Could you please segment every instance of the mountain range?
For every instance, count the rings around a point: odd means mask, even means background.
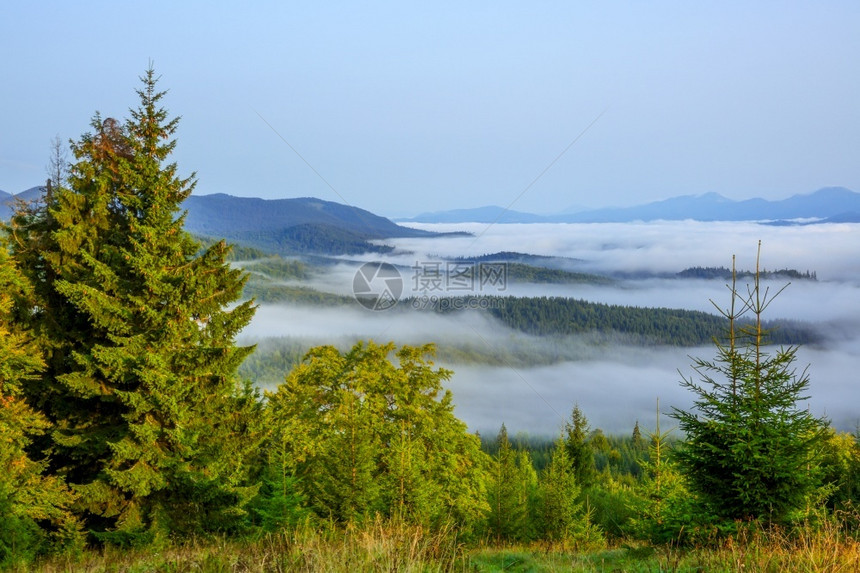
[[[198,236],[209,238],[225,238],[229,241],[283,254],[318,253],[331,255],[386,251],[390,248],[376,242],[385,238],[434,236],[438,234],[404,226],[360,208],[314,198],[270,199],[239,197],[223,194],[191,195],[182,206],[187,210],[186,229]],[[544,216],[493,206],[426,213],[404,221],[434,223],[531,223],[628,222],[640,220],[761,221],[773,224],[791,224],[798,219],[816,222],[860,222],[860,194],[844,188],[832,187],[778,201],[757,198],[736,202],[716,193],[681,196],[632,207],[600,209]],[[44,191],[44,187],[35,187],[14,195],[0,191],[0,219],[8,220],[16,200],[37,201]]]
[[[717,193],[681,196],[631,207],[605,208],[552,215],[542,215],[508,210],[495,206],[424,213],[409,219],[397,219],[402,222],[443,223],[463,223],[467,222],[490,223],[533,223],[538,222],[565,223],[622,222],[664,220],[735,221],[784,221],[798,219],[816,219],[820,222],[860,222],[860,194],[841,187],[829,187],[807,194],[795,195],[786,199],[773,201],[757,198],[740,201],[731,200]]]

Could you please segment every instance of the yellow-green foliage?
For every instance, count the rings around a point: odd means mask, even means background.
[[[438,526],[451,520],[467,528],[479,521],[487,509],[484,486],[485,455],[480,451],[478,438],[467,433],[465,424],[454,416],[450,393],[441,387],[450,372],[432,367],[433,347],[381,345],[371,342],[358,344],[345,354],[331,346],[313,348],[274,393],[268,394],[268,417],[272,435],[268,450],[280,452],[285,469],[298,479],[298,486],[318,515],[342,522],[365,519],[376,514],[401,517],[411,522]]]
[[[16,298],[27,297],[27,287],[8,255],[5,244],[0,241],[0,565],[15,561],[45,548],[46,543],[68,541],[76,533],[75,522],[66,508],[73,498],[63,482],[55,476],[43,474],[46,464],[32,460],[25,450],[34,437],[40,436],[50,427],[47,419],[29,406],[22,398],[21,389],[43,365],[41,355],[28,336],[16,327],[13,320]],[[44,530],[38,523],[44,524],[50,529]]]

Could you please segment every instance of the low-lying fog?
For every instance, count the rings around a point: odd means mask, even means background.
[[[408,268],[444,257],[467,257],[504,251],[571,258],[569,271],[600,273],[675,273],[691,266],[730,266],[733,253],[739,269],[754,269],[757,242],[762,239],[762,267],[771,270],[786,268],[817,272],[818,281],[796,280],[768,308],[765,319],[797,319],[819,323],[831,339],[824,348],[801,348],[796,365],[799,373],[808,363],[811,382],[809,406],[815,414],[826,415],[840,430],[854,430],[860,416],[860,224],[841,224],[777,227],[746,223],[703,223],[690,221],[622,224],[420,225],[434,231],[470,231],[476,236],[388,240],[397,250],[381,259],[402,267],[405,297],[414,294]],[[585,345],[577,360],[543,367],[517,368],[502,363],[497,366],[445,365],[456,372],[448,385],[454,395],[457,415],[473,429],[494,433],[503,421],[510,431],[554,435],[577,402],[593,424],[609,433],[628,433],[637,419],[642,427],[653,428],[657,397],[664,414],[675,407],[688,408],[693,397],[679,385],[680,377],[693,375],[690,356],[712,358],[714,348],[663,348],[599,347]],[[287,336],[317,340],[352,338],[415,344],[434,342],[503,348],[519,336],[478,313],[439,315],[365,310],[357,304],[353,309],[265,305],[242,335],[252,338]],[[725,307],[729,294],[724,281],[649,278],[621,281],[612,286],[508,284],[506,290],[487,294],[523,296],[565,296],[624,305],[684,308],[714,312],[710,299]],[[352,257],[312,279],[311,286],[331,293],[350,294],[357,261],[376,261],[378,256]],[[773,293],[786,281],[767,282]],[[672,427],[672,420],[663,417],[663,428]]]

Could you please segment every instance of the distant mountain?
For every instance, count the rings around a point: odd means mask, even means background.
[[[714,192],[696,196],[681,196],[633,207],[600,209],[573,214],[550,217],[549,220],[557,222],[620,222],[661,220],[679,220],[690,219],[702,221],[755,221],[810,218],[825,219],[860,210],[860,194],[841,187],[822,188],[811,194],[796,195],[784,200],[770,201],[758,198],[735,202]]]
[[[855,221],[860,210],[860,194],[841,187],[822,188],[814,193],[797,195],[783,200],[771,201],[759,198],[735,201],[713,192],[700,195],[680,196],[631,207],[615,208],[605,208],[546,216],[514,211],[505,212],[501,207],[483,207],[475,209],[462,209],[423,214],[407,220],[413,222],[440,223],[491,222],[515,223],[555,222],[560,223],[599,222],[621,222],[665,220],[732,221],[767,221],[801,219],[816,219],[820,222],[842,222]]]
[[[627,222],[637,220],[655,220],[659,219],[670,220],[688,219],[703,220],[720,220],[711,218],[716,212],[723,212],[736,203],[714,192],[696,196],[691,195],[674,197],[664,200],[627,208],[605,208],[576,213],[567,214],[551,217],[555,222]],[[758,201],[764,203],[762,199],[754,199],[750,201]]]
[[[406,222],[435,223],[463,223],[467,222],[486,223],[527,223],[544,222],[545,218],[539,215],[509,210],[496,206],[485,206],[476,208],[423,213],[409,219],[397,219]]]
[[[0,220],[8,220],[14,212],[16,201],[32,202],[40,199],[44,192],[45,186],[37,186],[13,195],[0,190]]]
[[[195,234],[213,237],[221,237],[244,244],[282,253],[297,253],[352,254],[386,249],[368,241],[390,238],[432,236],[436,233],[400,226],[388,219],[359,208],[313,198],[280,199],[270,200],[230,196],[225,194],[189,196],[182,207],[187,208],[186,229]]]
[[[822,222],[835,223],[860,223],[860,211],[856,212],[848,212],[838,215],[824,219]]]

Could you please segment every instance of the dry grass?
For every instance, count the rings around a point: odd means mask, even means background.
[[[89,552],[77,557],[57,558],[12,570],[21,571],[102,573],[165,572],[175,573],[194,572],[266,573],[273,572],[365,572],[534,571],[643,571],[777,572],[788,571],[821,572],[860,572],[860,544],[856,531],[846,527],[847,520],[830,519],[790,531],[749,526],[736,536],[709,548],[643,547],[578,553],[538,546],[525,548],[464,547],[451,530],[435,532],[416,526],[376,520],[364,526],[341,529],[330,527],[302,527],[293,532],[267,536],[254,542],[220,538],[188,542],[159,549],[154,548],[124,551],[114,548]]]
[[[706,570],[774,572],[790,571],[829,572],[860,572],[860,542],[855,535],[849,535],[839,521],[829,519],[817,525],[797,528],[789,532],[779,529],[764,530],[759,528],[746,529],[735,538],[730,539],[717,550],[696,552],[695,563]]]
[[[257,541],[242,541],[220,538],[188,542],[160,549],[124,550],[113,548],[88,552],[76,557],[57,558],[19,568],[14,571],[103,573],[169,572],[173,573],[200,572],[262,573],[279,572],[353,572],[357,571],[380,572],[444,572],[462,568],[464,552],[452,531],[431,532],[416,526],[377,520],[363,527],[342,529],[302,527],[293,532],[267,536]]]

